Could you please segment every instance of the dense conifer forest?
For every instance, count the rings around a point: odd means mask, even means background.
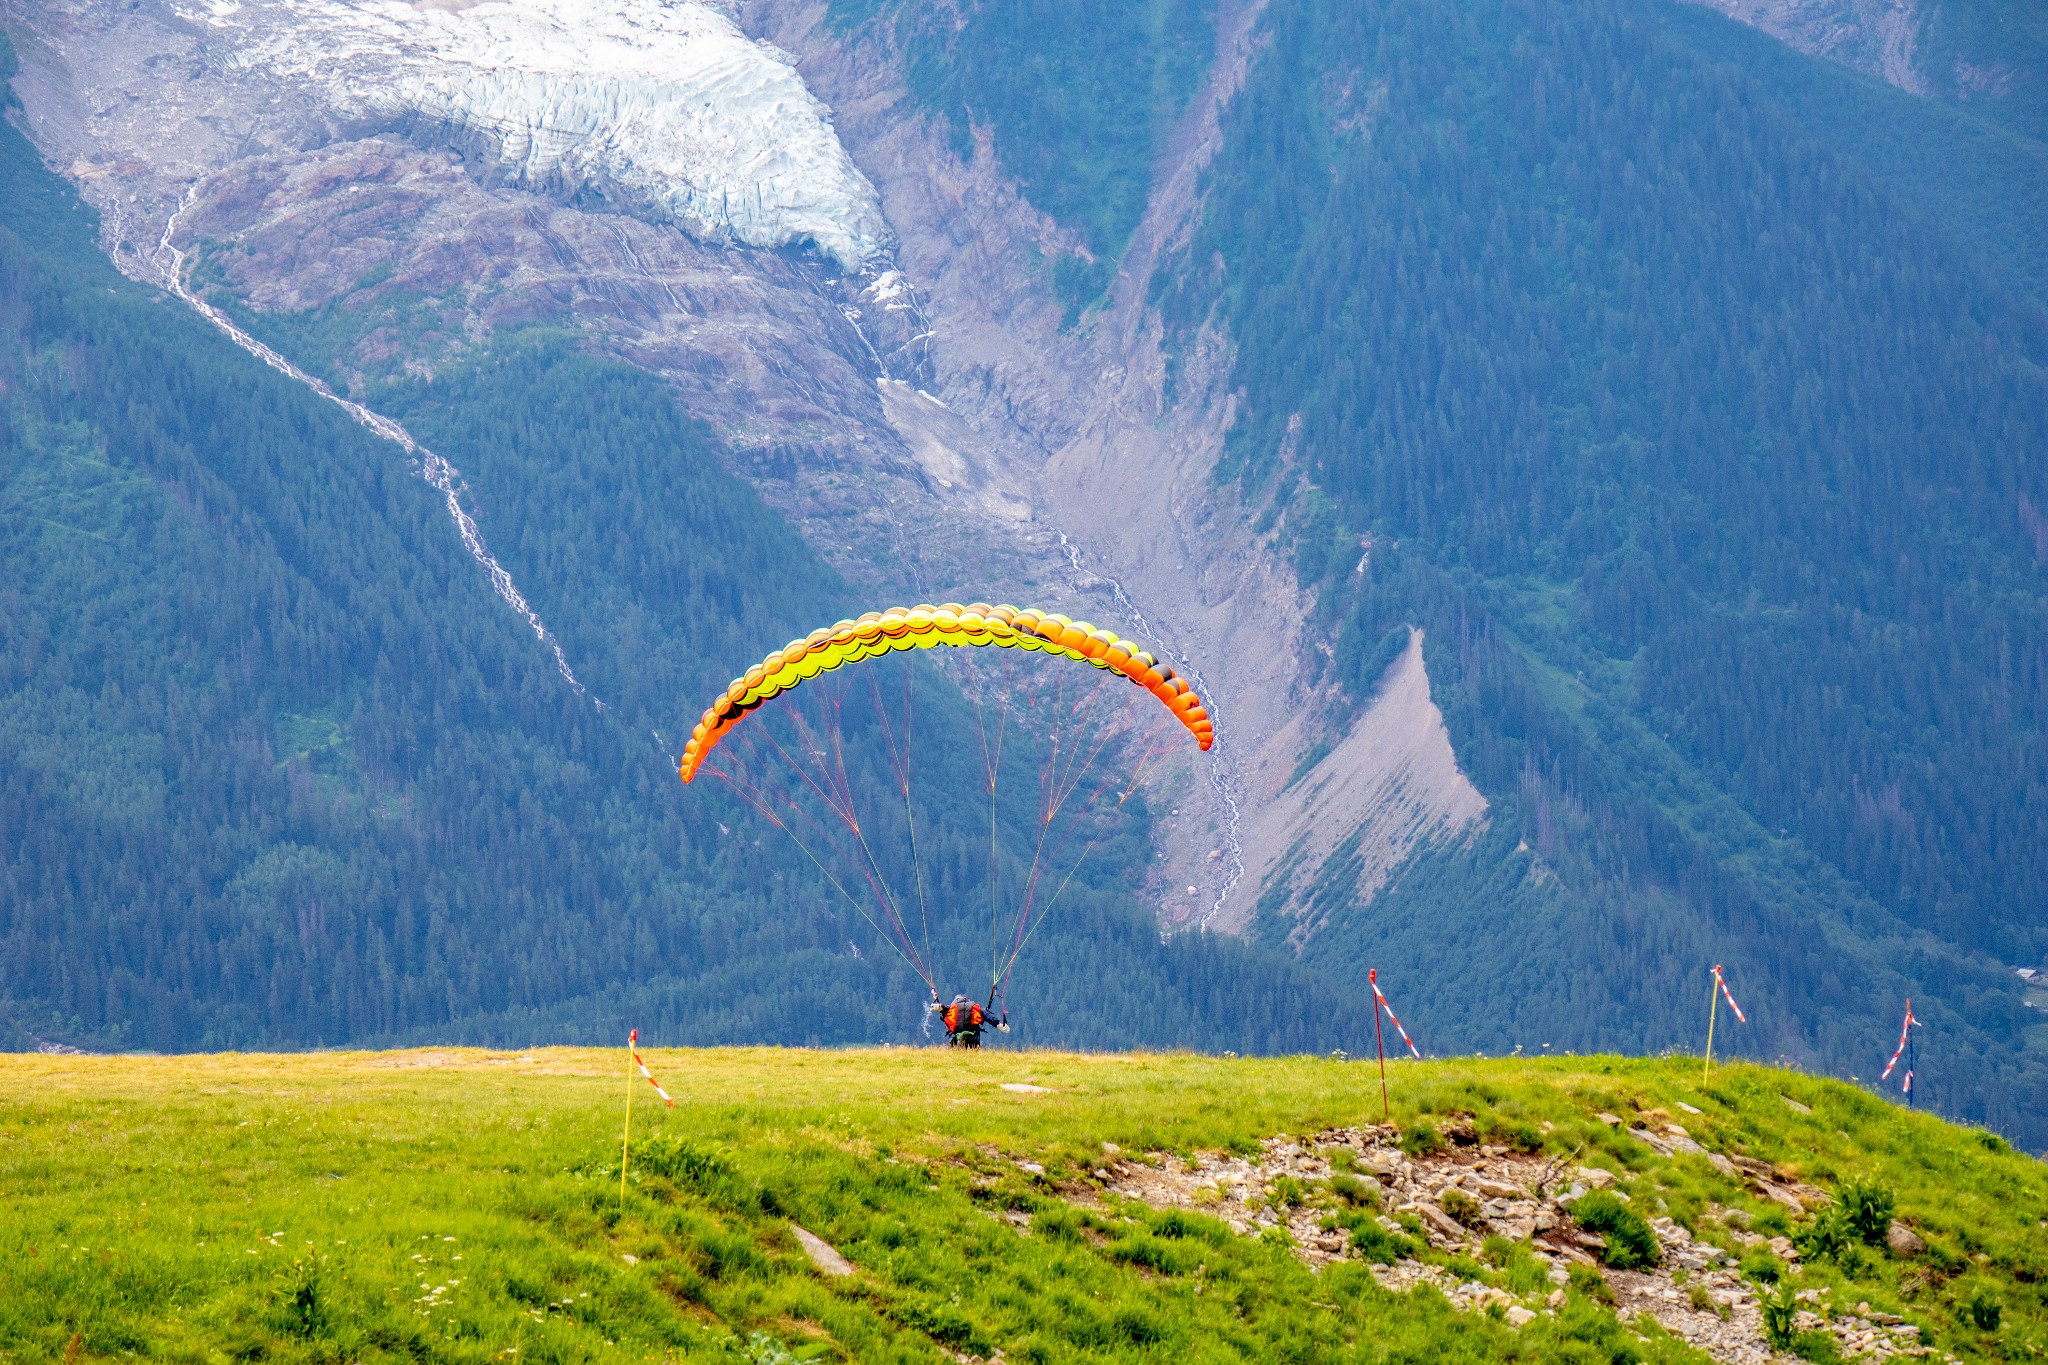
[[[2003,1119],[2048,1100],[2048,1087],[1972,1063],[1990,1042],[2028,1077],[2041,1074],[2015,990],[1999,988],[1993,961],[2032,963],[2048,952],[2048,608],[2044,608],[2048,325],[2024,292],[2007,289],[1864,166],[1809,135],[1764,84],[1677,39],[1701,21],[1595,3],[1538,6],[1306,3],[1281,7],[1211,175],[1205,225],[1167,302],[1183,330],[1212,321],[1234,337],[1240,413],[1222,473],[1292,550],[1336,641],[1329,675],[1352,706],[1371,696],[1389,637],[1418,624],[1459,754],[1510,824],[1484,847],[1418,867],[1370,920],[1401,942],[1409,914],[1485,904],[1553,944],[1532,962],[1527,940],[1479,931],[1457,936],[1468,977],[1560,982],[1550,1004],[1526,1003],[1563,1045],[1584,1045],[1629,1019],[1641,1047],[1687,1038],[1696,1002],[1663,986],[1704,953],[1726,952],[1846,1070],[1881,1031],[1912,976],[1949,982],[1949,1083]],[[1326,935],[1350,955],[1373,934]],[[1629,1008],[1585,1010],[1603,992]]]

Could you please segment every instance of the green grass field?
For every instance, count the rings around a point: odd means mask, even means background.
[[[1095,1197],[1090,1175],[1108,1141],[1130,1153],[1253,1150],[1256,1139],[1378,1119],[1378,1080],[1368,1065],[1327,1060],[920,1051],[717,1050],[645,1054],[678,1105],[669,1111],[635,1079],[635,1165],[621,1206],[618,1131],[628,1083],[623,1050],[443,1051],[255,1056],[0,1058],[0,1361],[137,1357],[219,1361],[937,1360],[1680,1361],[1706,1357],[1601,1305],[1597,1282],[1575,1280],[1565,1307],[1517,1330],[1497,1313],[1459,1312],[1435,1289],[1390,1294],[1355,1260],[1312,1272],[1278,1236],[1238,1237],[1217,1220]],[[1404,1063],[1392,1067],[1396,1121],[1469,1113],[1478,1131],[1614,1170],[1635,1204],[1695,1226],[1712,1206],[1746,1212],[1758,1232],[1805,1230],[1694,1156],[1667,1160],[1593,1116],[1689,1104],[1688,1129],[1711,1148],[1772,1161],[1829,1190],[1851,1177],[1881,1181],[1930,1248],[1909,1261],[1857,1248],[1807,1262],[1797,1281],[1909,1316],[1941,1350],[1967,1360],[2039,1359],[2048,1340],[2048,1169],[1992,1137],[1899,1109],[1851,1086],[1753,1066],[1728,1067],[1703,1086],[1696,1062],[1573,1059]],[[794,1224],[824,1237],[857,1267],[848,1277],[821,1274],[795,1240]],[[1497,1273],[1466,1260],[1459,1276]]]

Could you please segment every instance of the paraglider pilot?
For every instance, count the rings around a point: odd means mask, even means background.
[[[981,1035],[984,1029],[992,1026],[1001,1032],[1010,1032],[1006,1011],[1000,1020],[992,1020],[983,1006],[975,1003],[962,994],[957,994],[949,1005],[941,1005],[935,997],[928,1009],[939,1014],[947,1030],[949,1046],[976,1049],[981,1046]]]

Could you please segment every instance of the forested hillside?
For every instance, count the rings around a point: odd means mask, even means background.
[[[1796,129],[1844,158],[1931,233],[1942,238],[1990,277],[1991,286],[2028,294],[2037,305],[2048,301],[2048,123],[2026,114],[2027,98],[1968,101],[1957,108],[1908,93],[1833,63],[1806,57],[1769,37],[1693,4],[1671,4],[1650,11],[1674,40],[1706,60],[1734,64]],[[2015,22],[2005,27],[2007,39],[2024,46],[2023,6],[1987,0],[1976,4],[1939,6],[1927,19],[1935,27],[2002,27],[1982,21],[2003,9]],[[2025,22],[2041,30],[2028,69],[2010,68],[2015,97],[2048,74],[2048,12],[2034,9]]]
[[[1771,1002],[1764,1044],[1852,1071],[1883,1059],[1884,1023],[1910,991],[1938,1010],[1943,1102],[2011,1124],[2048,1113],[2048,1081],[2018,998],[1992,966],[2048,953],[2048,619],[2044,619],[2048,328],[2041,313],[1930,227],[1864,167],[1811,138],[1762,83],[1678,40],[1657,11],[1611,4],[1449,6],[1305,1],[1269,11],[1270,44],[1227,124],[1201,230],[1166,298],[1178,328],[1216,323],[1235,341],[1238,418],[1221,473],[1291,551],[1336,645],[1327,669],[1355,706],[1371,695],[1390,634],[1425,626],[1428,662],[1461,759],[1497,807],[1490,838],[1412,867],[1394,893],[1318,937],[1308,957],[1355,962],[1364,948],[1420,955],[1447,986],[1525,980],[1510,1009],[1558,1043],[1674,1044],[1695,1028],[1694,964],[1725,955]],[[1497,1036],[1477,1010],[1445,1027],[1475,1044]]]
[[[899,54],[910,90],[925,109],[942,119],[957,153],[971,160],[983,139],[1031,203],[1079,239],[1079,249],[1048,260],[1049,279],[1070,324],[1105,291],[1146,205],[1155,162],[1176,119],[1205,75],[1214,51],[1214,0],[1138,0],[1108,5],[1085,0],[977,0],[952,8],[889,0],[832,0],[833,20],[847,30],[869,23],[886,32]]]
[[[466,554],[432,489],[340,411],[242,353],[169,297],[122,280],[93,247],[91,218],[9,127],[0,131],[0,876],[0,987],[6,1043],[164,1049],[421,1037],[491,1040],[612,1036],[631,1022],[665,1038],[840,1041],[916,1037],[923,990],[832,903],[815,871],[709,783],[685,792],[669,759],[699,708],[740,663],[845,610],[854,597],[719,459],[655,378],[586,356],[562,336],[525,335],[437,382],[379,396],[463,470],[496,552],[559,636],[591,694],[579,697]],[[1148,916],[1122,894],[1135,844],[1101,850],[1014,983],[1021,1037],[1242,1048],[1330,1048],[1356,1032],[1353,1003],[1309,973],[1229,943],[1160,943]]]

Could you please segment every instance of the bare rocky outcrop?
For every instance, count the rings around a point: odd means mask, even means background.
[[[1923,0],[1695,0],[1737,20],[1768,33],[1800,51],[1834,60],[1878,77],[1908,93],[1929,95],[1931,85],[1916,63],[1917,38],[1925,20]]]
[[[816,254],[735,248],[561,192],[539,193],[497,180],[431,129],[360,130],[237,65],[230,43],[165,0],[60,3],[3,12],[21,57],[22,121],[40,149],[102,213],[103,245],[126,273],[162,284],[168,264],[158,242],[175,214],[175,244],[197,263],[195,285],[228,293],[258,314],[334,306],[389,321],[337,362],[335,380],[431,371],[509,326],[538,323],[574,328],[672,382],[693,411],[719,431],[738,465],[825,555],[856,576],[912,587],[920,560],[944,562],[957,551],[1023,578],[1036,559],[947,513],[913,450],[892,426],[878,379],[925,383],[923,324],[914,292],[884,258],[855,276]]]
[[[1222,6],[1216,65],[1157,165],[1153,193],[1102,312],[1065,331],[1039,258],[1074,245],[1017,193],[987,149],[964,163],[903,94],[890,52],[864,49],[825,29],[823,0],[755,0],[747,23],[796,57],[805,75],[835,109],[838,129],[881,194],[906,273],[919,282],[933,333],[933,390],[962,421],[961,440],[979,444],[978,468],[1052,532],[1074,598],[1154,643],[1194,680],[1218,718],[1219,742],[1208,762],[1167,772],[1157,897],[1167,923],[1239,930],[1249,921],[1252,895],[1310,818],[1292,799],[1268,809],[1313,739],[1321,714],[1306,684],[1308,605],[1290,569],[1250,527],[1248,514],[1212,477],[1232,417],[1227,343],[1205,332],[1185,352],[1171,393],[1158,316],[1146,306],[1154,270],[1197,223],[1199,173],[1220,142],[1220,118],[1258,49],[1259,2]],[[1390,782],[1401,789],[1345,826],[1387,820],[1372,836],[1382,864],[1356,888],[1369,899],[1392,864],[1423,841],[1460,832],[1485,805],[1461,775],[1432,706],[1419,650],[1410,661],[1395,708],[1378,708],[1315,766],[1310,788],[1340,801]],[[1377,746],[1398,734],[1397,778]]]
[[[1399,1293],[1430,1286],[1466,1312],[1497,1310],[1518,1327],[1562,1307],[1575,1265],[1603,1280],[1624,1323],[1645,1318],[1727,1365],[1776,1365],[1796,1359],[1767,1345],[1758,1295],[1738,1269],[1738,1253],[1755,1246],[1796,1262],[1798,1253],[1787,1239],[1767,1240],[1745,1228],[1743,1216],[1713,1204],[1691,1229],[1660,1214],[1645,1215],[1658,1243],[1658,1263],[1645,1270],[1598,1268],[1605,1240],[1573,1223],[1572,1205],[1590,1190],[1616,1187],[1612,1171],[1480,1142],[1468,1122],[1445,1127],[1450,1143],[1439,1152],[1409,1155],[1392,1125],[1331,1129],[1306,1138],[1266,1138],[1255,1153],[1107,1153],[1089,1188],[1071,1192],[1084,1205],[1133,1201],[1156,1210],[1181,1209],[1222,1219],[1238,1236],[1280,1236],[1311,1269],[1364,1258],[1378,1283]],[[1935,1356],[1916,1326],[1864,1304],[1836,1308],[1818,1291],[1801,1291],[1798,1331],[1827,1331],[1848,1360]],[[1523,1291],[1462,1277],[1437,1260],[1404,1253],[1387,1262],[1385,1247],[1423,1243],[1438,1252],[1479,1258],[1489,1237],[1520,1244],[1547,1272],[1543,1288]],[[1777,1171],[1761,1163],[1708,1151],[1680,1125],[1649,1120],[1629,1131],[1664,1157],[1699,1156],[1757,1186],[1780,1184]],[[1362,1215],[1389,1238],[1367,1248],[1345,1222]]]
[[[1288,721],[1281,742],[1267,748],[1248,783],[1254,813],[1248,824],[1248,885],[1289,924],[1288,941],[1302,945],[1322,928],[1328,912],[1309,905],[1310,888],[1325,884],[1332,859],[1341,857],[1344,874],[1339,891],[1352,900],[1368,903],[1416,848],[1464,837],[1482,822],[1489,806],[1459,768],[1440,711],[1431,699],[1422,631],[1416,630],[1402,655],[1389,667],[1374,698],[1324,756],[1305,771],[1287,763],[1290,751],[1310,749],[1318,716],[1306,710]],[[1252,897],[1238,899],[1230,927],[1244,923]]]

